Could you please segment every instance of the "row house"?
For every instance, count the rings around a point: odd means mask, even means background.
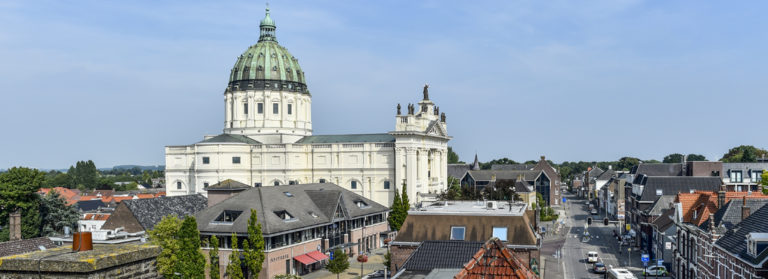
[[[219,240],[220,256],[220,272],[224,273],[234,246],[231,236],[236,234],[237,248],[242,249],[242,244],[248,235],[248,221],[254,211],[257,215],[257,219],[261,226],[265,244],[265,260],[259,278],[270,278],[282,274],[302,275],[320,269],[332,250],[343,249],[348,254],[358,254],[383,246],[389,229],[386,219],[389,211],[387,207],[332,183],[321,183],[264,187],[255,187],[235,181],[227,181],[206,187],[209,200],[213,202],[209,207],[197,213],[198,228],[202,239],[208,240],[215,235]],[[213,247],[203,247],[204,251]]]
[[[768,207],[764,206],[750,214],[751,207],[744,210],[746,217],[737,225],[725,232],[715,243],[711,253],[712,271],[715,276],[707,278],[720,278],[724,279],[743,278],[768,278]]]
[[[762,175],[768,168],[768,162],[758,162],[756,163],[723,163],[722,169],[723,177],[723,184],[727,186],[728,191],[761,191],[760,184],[762,179]]]
[[[677,229],[675,247],[675,262],[672,269],[677,278],[720,278],[715,267],[716,260],[712,255],[713,245],[724,233],[749,216],[749,212],[753,209],[758,209],[768,203],[768,196],[756,193],[725,191],[725,187],[721,187],[720,191],[715,192],[703,191],[699,192],[678,194],[675,202],[675,224]]]

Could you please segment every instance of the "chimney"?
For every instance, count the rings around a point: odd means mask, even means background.
[[[543,155],[541,156],[540,157],[541,161],[545,161],[545,156]]]
[[[711,233],[715,231],[715,220],[714,215],[715,214],[711,213],[709,215],[709,232]]]
[[[717,194],[717,205],[718,209],[723,207],[724,205],[725,207],[726,200],[725,202],[726,198],[725,186],[723,185],[721,185],[721,189],[720,190]]]
[[[19,210],[9,214],[9,226],[10,230],[9,235],[9,240],[12,241],[16,240],[20,240],[22,239],[21,228],[21,214]]]
[[[746,197],[744,197],[743,200],[742,213],[742,217],[741,219],[742,221],[748,217],[750,217],[749,216],[751,212],[750,208],[746,206]]]

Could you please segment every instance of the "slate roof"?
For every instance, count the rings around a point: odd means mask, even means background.
[[[320,143],[355,143],[378,142],[382,143],[391,142],[395,142],[394,136],[386,133],[380,133],[376,134],[357,134],[335,135],[321,135],[307,136],[300,139],[297,143],[309,144]]]
[[[754,265],[761,263],[768,257],[768,249],[766,249],[755,258],[747,253],[747,245],[746,241],[748,233],[768,233],[768,207],[765,206],[755,211],[749,216],[733,228],[725,233],[716,243],[720,248],[734,254],[738,255],[745,261]]]
[[[466,174],[466,172],[470,170],[470,165],[466,164],[448,164],[447,167],[447,172],[448,176],[460,179]]]
[[[515,183],[515,187],[514,189],[516,193],[526,193],[535,191],[532,184],[529,183],[525,181],[516,181]]]
[[[188,215],[192,215],[204,209],[207,205],[207,198],[199,194],[192,194],[194,195],[168,196],[149,199],[144,199],[126,200],[122,202],[131,212],[142,227],[146,230],[151,230],[164,216],[171,215],[175,215],[179,217],[183,217]]]
[[[22,254],[26,253],[40,250],[38,246],[42,246],[48,249],[58,247],[47,237],[39,237],[37,238],[25,239],[13,241],[0,242],[0,257],[4,257],[14,255]]]
[[[87,200],[83,201],[83,200],[77,202],[76,205],[78,209],[83,211],[85,212],[97,210],[100,207],[106,207],[106,205],[102,200],[98,199],[93,199],[95,200]]]
[[[350,218],[382,213],[390,211],[387,207],[370,200],[334,184],[328,183],[317,183],[315,184],[305,184],[263,187],[255,187],[244,191],[221,202],[201,211],[196,214],[199,231],[211,233],[247,233],[247,221],[250,217],[250,209],[255,209],[265,235],[277,234],[290,230],[330,224],[336,208],[340,203],[345,215]],[[231,223],[224,223],[215,221],[224,210],[239,211],[243,212]],[[280,218],[274,213],[285,210],[294,218],[287,221]],[[356,201],[361,201],[369,206],[361,208],[356,205]]]
[[[523,179],[527,181],[534,181],[539,175],[543,171],[525,170],[522,171],[518,170],[471,170],[467,172],[477,181],[486,181],[491,180],[494,175],[497,180],[504,179],[517,179],[519,175],[523,175]]]
[[[722,182],[719,177],[699,177],[677,176],[648,176],[645,180],[643,191],[639,200],[646,201],[655,201],[657,198],[657,190],[661,190],[661,195],[673,194],[689,192],[690,190],[713,191],[719,190]]]
[[[597,177],[595,178],[598,180],[608,180],[614,176],[615,172],[611,169],[607,170],[602,173]]]
[[[419,246],[406,261],[403,266],[406,270],[413,271],[430,271],[439,268],[462,268],[482,246],[484,242],[450,241],[424,241]]]
[[[674,221],[673,219],[675,211],[674,208],[670,208],[663,210],[663,211],[659,217],[654,220],[653,224],[662,232],[666,231],[670,226],[674,225]]]
[[[676,195],[663,195],[657,199],[651,207],[648,214],[654,216],[660,215],[667,209],[672,208],[671,204],[675,201]]]
[[[644,174],[648,176],[682,176],[682,164],[678,163],[642,163],[632,168],[631,174]]]
[[[249,137],[243,135],[231,134],[221,134],[205,140],[198,142],[206,144],[208,143],[212,144],[223,143],[234,143],[253,144],[257,145],[262,143]]]
[[[491,170],[533,170],[534,166],[536,165],[524,164],[494,164],[491,166]]]
[[[745,203],[752,213],[768,204],[768,199],[759,199],[751,198],[749,199],[733,199],[727,202],[725,206],[719,209],[713,216],[714,220],[709,219],[700,226],[701,229],[707,231],[710,225],[710,222],[714,222],[715,227],[718,233],[722,233],[734,227],[742,221],[742,209]]]
[[[204,190],[208,191],[223,190],[238,190],[251,188],[252,187],[247,184],[241,183],[241,182],[230,179],[226,179],[226,180],[220,182],[209,186],[204,189]]]

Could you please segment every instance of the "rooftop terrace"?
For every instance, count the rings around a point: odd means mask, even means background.
[[[527,204],[521,202],[499,201],[438,201],[436,202],[425,203],[421,208],[411,208],[408,214],[417,215],[472,215],[495,216],[522,216],[526,212]]]

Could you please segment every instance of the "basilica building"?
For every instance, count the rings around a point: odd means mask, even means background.
[[[447,143],[450,139],[447,133],[446,118],[429,98],[428,86],[424,85],[422,100],[404,107],[397,105],[394,131],[374,134],[313,135],[311,112],[312,97],[308,89],[305,75],[296,58],[278,43],[275,32],[276,26],[267,9],[266,15],[260,24],[260,35],[257,43],[251,46],[237,58],[223,95],[225,110],[223,134],[204,136],[202,141],[189,145],[169,146],[165,147],[167,195],[171,196],[199,193],[206,194],[207,187],[229,179],[254,187],[262,187],[314,183],[333,183],[384,205],[390,205],[395,194],[405,184],[412,202],[424,200],[446,189],[447,171]]]

